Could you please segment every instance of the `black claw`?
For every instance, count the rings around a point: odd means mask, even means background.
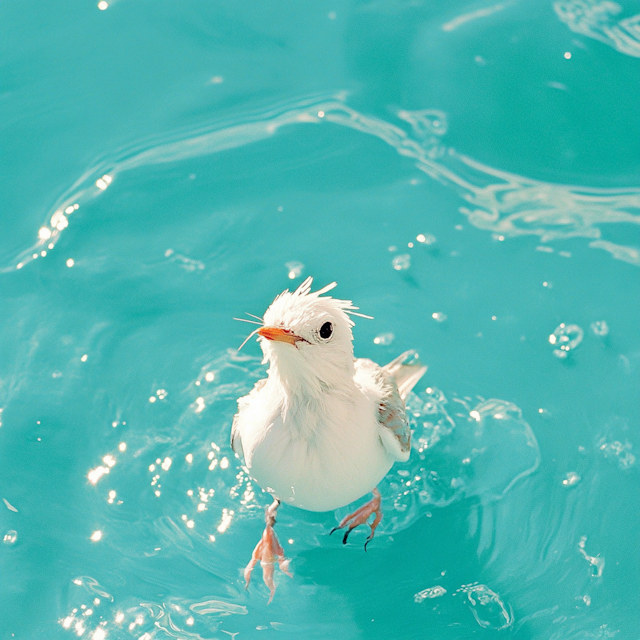
[[[364,550],[366,553],[367,549],[367,546],[372,539],[373,538],[367,538],[367,539],[364,544]]]
[[[332,535],[335,531],[339,529],[341,527],[334,527],[330,532],[329,536],[330,535]]]
[[[343,545],[346,545],[347,543],[348,537],[352,530],[353,529],[348,529],[345,533],[343,539]]]

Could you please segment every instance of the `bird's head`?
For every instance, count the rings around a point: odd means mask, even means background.
[[[335,282],[315,292],[311,292],[312,280],[310,276],[293,293],[286,290],[277,296],[264,314],[262,327],[257,330],[265,361],[270,363],[270,375],[276,375],[287,389],[317,395],[329,389],[341,390],[345,385],[351,386],[354,374],[353,337],[351,329],[354,324],[350,315],[358,315],[351,301],[341,300],[323,295],[335,287]]]

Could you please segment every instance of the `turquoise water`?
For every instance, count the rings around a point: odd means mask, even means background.
[[[412,638],[638,639],[640,627],[640,393],[640,102],[640,22],[638,4],[572,0],[541,2],[183,2],[170,4],[138,0],[50,3],[37,1],[0,4],[2,68],[0,265],[2,354],[0,361],[0,637],[25,639],[120,638]],[[346,547],[328,533],[345,512],[311,514],[283,506],[276,526],[295,578],[276,573],[278,590],[271,606],[258,569],[247,593],[241,573],[261,533],[268,498],[247,476],[228,445],[235,400],[265,374],[255,342],[236,352],[250,327],[232,320],[246,312],[261,314],[276,294],[312,274],[318,286],[337,280],[336,295],[350,299],[375,320],[357,319],[355,353],[383,363],[412,348],[430,368],[408,402],[414,428],[412,459],[394,467],[381,486],[385,517],[366,555],[361,548],[367,531],[355,532]]]

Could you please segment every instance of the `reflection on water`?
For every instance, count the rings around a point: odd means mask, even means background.
[[[380,485],[384,505],[387,501],[391,503],[377,532],[392,534],[410,525],[434,507],[442,507],[464,498],[477,498],[484,502],[500,499],[521,479],[533,473],[540,464],[540,452],[534,434],[517,406],[502,400],[481,400],[477,405],[465,399],[454,397],[452,407],[442,391],[429,387],[426,392],[412,394],[407,402],[413,425],[413,454],[407,463],[396,464]]]
[[[593,38],[614,48],[621,53],[640,58],[640,14],[619,19],[617,19],[623,8],[617,3],[610,0],[564,0],[553,3],[553,7],[560,20],[567,24],[572,31]]]
[[[196,379],[183,391],[176,394],[183,409],[176,421],[155,427],[153,435],[129,430],[125,450],[117,460],[114,452],[103,453],[100,465],[90,471],[87,477],[95,498],[89,520],[101,523],[89,536],[94,544],[105,544],[135,562],[154,557],[181,557],[223,582],[228,598],[176,599],[151,602],[119,601],[93,578],[84,576],[72,580],[68,612],[60,620],[61,627],[86,638],[105,630],[112,636],[125,629],[139,638],[161,632],[171,637],[203,638],[217,630],[224,617],[247,614],[246,599],[237,553],[229,554],[230,544],[243,531],[262,526],[264,505],[270,500],[254,483],[229,446],[229,430],[237,400],[265,373],[259,359],[230,351],[203,365]],[[442,391],[431,387],[409,397],[408,406],[414,430],[412,457],[407,463],[396,465],[379,487],[384,497],[385,515],[376,535],[376,548],[389,547],[393,536],[435,510],[464,498],[478,500],[484,505],[503,498],[522,479],[535,471],[541,461],[537,441],[518,407],[506,401],[452,397],[451,402]],[[282,509],[278,519],[279,537],[287,542],[294,563],[307,549],[337,547],[327,533],[348,508],[316,518],[294,508]],[[499,629],[512,625],[513,616],[494,591],[483,585],[462,586],[469,607],[479,625]],[[438,584],[414,595],[415,602],[443,597],[449,589]],[[121,510],[145,515],[136,525],[137,536],[132,537],[129,520]],[[193,401],[197,393],[205,408],[198,413]],[[303,588],[305,579],[299,577],[294,588]],[[153,397],[168,396],[161,388]],[[353,543],[359,547],[358,533],[354,533]],[[143,564],[138,564],[137,573],[144,575]]]
[[[76,635],[98,640],[108,637],[130,637],[152,639],[161,633],[160,637],[205,639],[215,632],[226,617],[237,615],[248,615],[247,607],[217,598],[207,598],[196,600],[174,598],[169,601],[157,603],[147,602],[136,603],[131,601],[117,602],[95,579],[88,576],[81,576],[73,580],[69,588],[69,613],[59,620],[59,624]]]
[[[640,251],[638,247],[618,244],[602,238],[602,226],[623,223],[640,225],[640,188],[602,189],[556,184],[534,180],[489,167],[443,145],[442,140],[448,129],[446,114],[438,110],[398,111],[398,118],[411,126],[409,132],[389,122],[363,114],[347,106],[344,93],[327,100],[302,100],[247,117],[240,123],[215,123],[208,127],[166,136],[152,144],[144,142],[122,150],[110,161],[87,170],[58,201],[49,215],[47,224],[39,229],[37,242],[3,270],[19,269],[29,262],[39,258],[41,248],[45,245],[52,250],[69,223],[68,216],[110,187],[121,173],[150,165],[177,162],[244,146],[272,136],[282,128],[293,125],[317,125],[329,123],[375,136],[394,148],[401,155],[414,161],[417,168],[432,178],[454,188],[467,203],[459,209],[475,227],[492,232],[499,238],[538,235],[543,243],[574,237],[589,238],[589,246],[607,251],[616,259],[640,266]],[[180,255],[169,249],[166,256],[190,271],[203,270],[205,264]],[[404,254],[394,258],[393,267],[398,270],[408,269],[410,257]]]

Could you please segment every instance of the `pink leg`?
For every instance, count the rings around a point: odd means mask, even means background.
[[[263,572],[263,579],[270,591],[270,597],[268,603],[272,601],[276,589],[275,584],[273,579],[275,562],[277,561],[281,570],[292,578],[292,575],[289,570],[289,560],[284,557],[284,551],[279,542],[273,528],[276,521],[276,512],[280,502],[276,500],[266,510],[266,526],[261,538],[254,550],[250,561],[244,571],[244,575],[247,589],[248,589],[252,572],[257,562],[260,562]]]
[[[377,488],[373,490],[373,498],[355,511],[342,519],[338,526],[331,530],[330,535],[335,531],[343,528],[348,525],[348,528],[343,537],[343,544],[347,543],[348,537],[352,530],[356,527],[362,524],[366,524],[369,517],[375,512],[375,518],[370,525],[370,534],[365,542],[364,548],[366,552],[368,543],[373,539],[375,531],[382,518],[381,501],[381,496]]]

